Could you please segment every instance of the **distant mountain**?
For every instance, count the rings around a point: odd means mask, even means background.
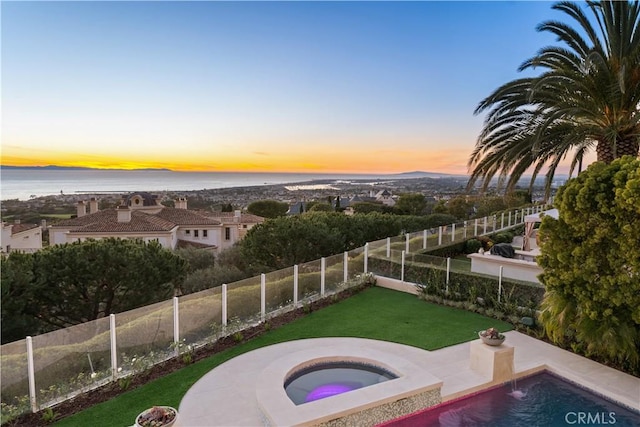
[[[53,165],[43,166],[10,166],[0,165],[0,169],[15,170],[79,170],[94,170],[101,171],[99,170],[118,171],[171,171],[171,169],[163,168],[150,168],[128,169],[112,168],[114,169],[106,168],[75,167],[69,167]]]
[[[405,172],[392,175],[394,176],[416,178],[451,177],[466,176],[461,174],[460,175],[443,173],[432,172],[420,171],[413,171],[409,172]]]

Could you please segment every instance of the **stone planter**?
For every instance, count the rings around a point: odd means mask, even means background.
[[[483,343],[492,346],[499,346],[505,341],[506,337],[504,336],[501,338],[492,338],[483,336],[481,332],[478,333],[478,334]]]
[[[137,416],[134,427],[145,427],[149,426],[158,427],[169,427],[174,425],[178,416],[178,412],[175,408],[168,406],[155,406],[144,411]]]

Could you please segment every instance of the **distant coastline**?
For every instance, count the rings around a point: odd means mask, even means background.
[[[13,170],[44,170],[79,171],[150,171],[177,172],[167,168],[137,168],[133,169],[113,168],[99,168],[85,167],[63,166],[54,165],[40,166],[22,166],[0,165],[0,169]],[[420,171],[412,171],[408,172],[372,174],[354,173],[332,173],[328,172],[318,173],[309,172],[308,174],[333,176],[338,175],[378,175],[382,177],[405,178],[442,177],[460,177],[465,175],[434,172]],[[255,172],[251,171],[247,172],[219,171],[180,171],[186,173],[192,172],[195,173],[247,173],[258,174],[262,173],[269,174],[307,174],[304,172],[288,172],[284,171],[278,172]]]
[[[18,166],[0,165],[0,169],[15,170],[58,170],[75,171],[82,170],[105,171],[166,171],[171,172],[171,169],[163,168],[139,168],[133,169],[111,168],[101,168],[79,167],[72,167],[52,165],[42,166]]]
[[[245,172],[189,172],[147,169],[129,170],[101,169],[52,166],[34,167],[0,167],[1,173],[0,200],[8,200],[12,199],[27,200],[43,196],[53,195],[130,193],[136,191],[159,192],[182,192],[229,188],[263,187],[267,185],[302,184],[330,184],[349,185],[363,182],[369,185],[390,185],[393,181],[418,178],[435,179],[444,179],[457,178],[452,175],[423,172],[409,172],[398,174],[356,174]]]

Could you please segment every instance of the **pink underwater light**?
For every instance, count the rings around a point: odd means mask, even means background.
[[[324,384],[317,387],[310,391],[306,397],[305,402],[309,402],[321,399],[335,395],[351,391],[355,388],[344,384],[336,383],[331,383],[329,384]]]

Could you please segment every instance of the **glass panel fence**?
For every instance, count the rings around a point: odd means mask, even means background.
[[[409,252],[417,252],[423,250],[424,236],[424,231],[420,231],[418,232],[409,233]]]
[[[179,297],[179,334],[181,343],[188,345],[198,345],[215,341],[220,336],[222,321],[222,286]]]
[[[313,297],[319,295],[321,290],[321,261],[319,260],[304,263],[299,265],[298,286],[298,300],[300,302]]]
[[[404,235],[400,236],[395,236],[390,239],[391,244],[390,245],[392,253],[394,251],[400,252],[405,250],[405,239]]]
[[[325,258],[325,292],[328,293],[336,291],[340,285],[344,283],[344,254],[339,254]]]
[[[258,276],[232,283],[227,286],[228,293],[227,300],[228,325],[234,324],[234,328],[244,325],[252,324],[259,321],[261,313],[261,278]]]
[[[364,246],[359,248],[355,249],[348,252],[348,279],[352,280],[356,278],[364,273]]]
[[[109,323],[109,317],[84,323],[33,337],[34,366],[36,389],[36,397],[39,407],[55,403],[84,390],[98,385],[109,380],[111,373]]]
[[[437,228],[427,229],[427,241],[426,246],[427,250],[436,248],[438,247],[439,237],[438,238],[439,229]]]
[[[294,278],[294,267],[290,267],[266,274],[266,312],[269,313],[285,306],[293,304]]]
[[[0,357],[1,412],[1,421],[3,424],[7,421],[31,410],[29,398],[26,339],[2,345],[2,350]]]
[[[451,271],[455,271],[463,273],[470,273],[471,271],[471,260],[467,258],[468,259],[451,259],[450,263],[450,267]]]
[[[374,263],[375,267],[377,271],[371,271],[376,274],[384,275],[383,276],[400,280],[402,275],[402,268],[401,264],[402,258],[402,251],[392,250],[390,258],[386,259],[382,259]],[[371,259],[370,264],[371,266]]]
[[[387,241],[386,239],[383,239],[375,241],[371,242],[368,242],[369,248],[369,253],[375,253],[379,251],[384,253],[386,250]]]
[[[439,257],[426,254],[409,254],[405,259],[406,263],[411,263],[420,266],[431,266],[446,269],[446,258]]]
[[[124,376],[141,372],[158,363],[174,355],[174,345],[173,300],[169,300],[121,313],[116,315],[116,334],[118,357],[118,376]]]
[[[455,242],[460,242],[464,240],[468,230],[465,230],[465,224],[464,222],[460,222],[455,224],[455,227],[452,227],[452,233],[454,233],[452,237],[452,241]]]

